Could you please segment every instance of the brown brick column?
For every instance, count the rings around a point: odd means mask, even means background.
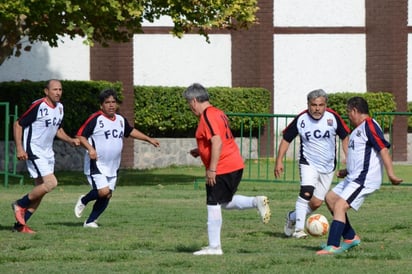
[[[124,116],[132,126],[134,123],[134,103],[133,80],[133,41],[126,43],[111,43],[110,47],[106,48],[96,44],[95,46],[90,48],[90,76],[91,80],[104,80],[113,82],[118,81],[122,82],[124,99],[120,107],[120,113]],[[121,166],[125,168],[130,168],[134,166],[134,153],[133,138],[125,138]]]
[[[394,94],[397,106],[397,111],[407,111],[407,24],[407,16],[408,18],[407,8],[408,0],[366,0],[366,39],[367,61],[366,67],[367,73],[367,90],[372,92],[383,91],[390,92]],[[397,117],[394,122],[392,146],[393,144],[393,160],[399,161],[403,161],[407,160],[407,117]]]
[[[274,65],[273,58],[274,54],[273,29],[273,0],[260,0],[258,3],[260,9],[257,14],[259,24],[253,26],[250,30],[234,31],[231,33],[232,43],[232,87],[261,87],[271,91],[271,103],[270,112],[273,112],[274,73]],[[262,155],[273,155],[273,145],[267,148],[267,142],[262,141],[261,146],[261,151]],[[260,140],[266,140],[270,133],[271,144],[273,144],[273,127],[272,126],[270,132],[266,129]]]

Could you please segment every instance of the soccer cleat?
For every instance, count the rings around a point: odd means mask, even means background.
[[[298,231],[293,232],[292,236],[293,238],[302,239],[307,238],[308,235],[302,230],[298,230]]]
[[[356,236],[352,239],[347,239],[343,240],[342,245],[341,243],[341,248],[345,251],[356,246],[360,245],[361,241],[359,236],[358,235],[354,235]]]
[[[83,225],[83,227],[88,228],[97,228],[99,227],[97,223],[94,221],[95,222],[86,223],[86,220]]]
[[[328,255],[339,254],[345,251],[340,247],[336,247],[331,245],[329,245],[316,252],[317,255]]]
[[[296,222],[290,219],[290,216],[293,211],[291,211],[287,213],[286,218],[286,222],[284,228],[284,233],[287,237],[291,237],[295,229],[295,224]]]
[[[29,234],[35,234],[36,232],[26,225],[16,224],[15,225],[13,228],[13,232],[17,232]]]
[[[26,208],[21,207],[16,203],[18,202],[13,202],[11,205],[12,209],[13,209],[16,221],[21,224],[24,225],[26,224],[25,219],[25,214]]]
[[[258,196],[256,197],[257,201],[257,208],[259,213],[261,217],[261,221],[265,224],[266,224],[269,222],[271,215],[271,213],[269,205],[269,199],[265,196]]]
[[[74,212],[76,217],[79,218],[82,216],[82,213],[86,206],[86,205],[83,204],[81,200],[84,196],[85,195],[81,195],[77,201],[76,206],[75,204]]]
[[[223,253],[222,248],[221,250],[220,246],[213,248],[209,246],[205,247],[204,247],[200,250],[193,253],[193,255],[222,255]]]

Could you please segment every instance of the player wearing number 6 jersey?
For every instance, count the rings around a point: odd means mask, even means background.
[[[183,95],[195,115],[199,117],[199,122],[195,135],[198,147],[190,151],[191,155],[195,157],[200,157],[206,169],[206,194],[207,214],[208,246],[199,251],[193,253],[196,255],[222,255],[221,242],[220,238],[222,222],[221,208],[228,209],[243,209],[254,208],[258,209],[261,219],[263,223],[268,223],[270,216],[270,211],[268,198],[264,196],[251,197],[235,194],[242,177],[244,165],[243,160],[238,147],[231,132],[228,119],[223,111],[211,105],[209,101],[209,96],[206,89],[201,84],[193,84],[187,88]]]
[[[327,108],[327,93],[321,89],[310,92],[307,96],[307,100],[308,108],[297,116],[287,127],[283,132],[283,138],[279,146],[274,173],[275,177],[279,177],[283,171],[283,160],[289,145],[295,137],[300,136],[300,149],[299,168],[301,181],[300,192],[295,205],[295,210],[287,213],[284,231],[285,235],[289,237],[300,238],[308,237],[304,230],[306,215],[311,213],[321,206],[326,194],[329,189],[333,178],[336,165],[336,137],[338,136],[342,141],[344,154],[346,155],[349,129],[340,116],[332,110]]]
[[[81,127],[77,134],[82,146],[86,149],[84,164],[84,172],[88,181],[92,188],[90,192],[85,195],[80,196],[75,206],[74,210],[76,217],[80,218],[85,207],[90,201],[96,200],[91,213],[88,218],[84,223],[84,227],[93,228],[97,228],[98,226],[96,221],[106,208],[108,204],[116,185],[117,177],[117,173],[120,166],[123,143],[123,137],[130,137],[145,141],[156,147],[160,145],[156,139],[151,138],[129,125],[128,121],[121,115],[117,114],[118,102],[117,93],[113,90],[109,89],[101,92],[99,98],[101,110],[91,115]]]

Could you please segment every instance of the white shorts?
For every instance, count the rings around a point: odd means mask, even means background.
[[[376,191],[378,189],[369,188],[362,186],[355,182],[352,182],[342,181],[333,188],[332,191],[338,195],[338,196],[347,201],[347,202],[350,206],[350,207],[356,211],[360,210],[359,209],[363,203],[366,197]]]
[[[86,175],[87,179],[89,183],[93,189],[101,189],[107,187],[113,191],[114,190],[116,186],[117,176],[109,177],[106,176],[101,174],[95,174],[91,175]]]
[[[54,157],[50,157],[52,158],[40,158],[33,160],[27,160],[26,163],[28,171],[31,177],[34,178],[43,177],[54,173],[54,166],[55,162]]]
[[[316,169],[309,165],[299,164],[300,170],[301,186],[311,186],[315,187],[313,195],[318,199],[323,201],[326,195],[330,188],[333,179],[334,173],[333,171],[329,173],[319,173]]]

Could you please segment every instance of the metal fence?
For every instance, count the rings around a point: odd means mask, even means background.
[[[286,114],[263,114],[241,113],[226,113],[232,123],[240,123],[240,131],[238,135],[237,140],[242,155],[245,160],[245,166],[243,178],[244,181],[263,182],[285,182],[296,183],[300,181],[298,166],[300,141],[297,137],[290,145],[288,151],[283,160],[284,166],[284,172],[281,178],[274,178],[275,159],[279,144],[282,139],[282,130],[297,116]],[[373,116],[389,135],[389,141],[392,142],[393,128],[393,121],[395,116],[412,116],[412,112],[381,112],[373,114]],[[337,137],[337,170],[343,166],[342,159],[343,153],[341,140]],[[348,117],[342,116],[343,119],[349,124]],[[335,176],[334,183],[339,180]],[[274,141],[272,142],[272,135]]]
[[[1,172],[0,170],[0,175],[3,175],[4,186],[7,187],[9,183],[9,177],[16,177],[19,181],[20,185],[24,184],[23,183],[23,175],[19,175],[16,171],[17,163],[17,159],[15,156],[15,151],[10,152],[10,138],[9,134],[11,125],[16,121],[17,117],[17,106],[15,106],[13,115],[10,112],[10,107],[8,102],[0,102],[0,110],[3,109],[4,111],[4,122],[3,126],[4,136],[4,148],[2,153],[3,157],[0,157],[0,161],[3,161],[3,168]],[[11,163],[9,162],[11,158]],[[12,155],[12,157],[9,156]],[[11,169],[10,167],[11,164]]]

